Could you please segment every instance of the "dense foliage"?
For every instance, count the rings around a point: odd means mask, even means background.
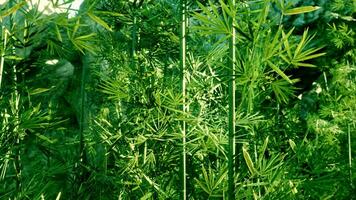
[[[30,1],[9,0],[0,6],[1,41],[0,50],[0,199],[266,199],[353,199],[355,190],[356,120],[356,0],[256,0],[252,1],[218,0],[100,0],[85,0],[75,17],[68,17],[70,11],[46,14]],[[52,1],[53,7],[62,8],[73,1]]]

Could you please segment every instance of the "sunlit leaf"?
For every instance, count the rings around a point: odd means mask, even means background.
[[[284,10],[284,15],[295,15],[305,13],[311,12],[317,10],[321,8],[322,7],[316,6],[303,6],[301,7],[300,7],[289,9],[285,11]]]
[[[18,3],[9,9],[7,10],[4,11],[6,12],[1,12],[0,15],[0,20],[1,20],[5,17],[10,15],[14,13],[25,5],[26,5],[26,4],[28,0],[24,0],[26,1],[23,1],[19,3]]]
[[[52,89],[50,88],[37,88],[29,92],[30,95],[35,95],[43,93],[48,91]]]
[[[270,61],[268,60],[267,62],[268,64],[273,70],[274,71],[284,79],[290,83],[293,83],[287,75],[274,64]]]
[[[51,144],[55,143],[57,141],[55,139],[53,140],[46,136],[38,133],[36,135],[38,138]]]
[[[104,21],[100,18],[92,13],[87,13],[90,18],[97,23],[106,29],[110,31],[112,31],[111,27]]]
[[[242,147],[243,155],[243,156],[247,165],[248,168],[251,174],[254,175],[258,172],[257,171],[254,166],[254,164],[250,156],[250,155],[247,150],[245,146]]]

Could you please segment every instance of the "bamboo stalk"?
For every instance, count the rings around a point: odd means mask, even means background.
[[[186,28],[187,24],[186,17],[186,0],[181,0],[181,8],[180,6],[181,12],[180,14],[181,20],[180,45],[180,65],[182,73],[181,76],[182,91],[183,103],[182,109],[184,113],[188,112],[188,108],[186,104],[186,80],[185,76],[186,68]],[[181,199],[187,200],[187,176],[186,171],[187,167],[186,156],[186,132],[187,126],[185,121],[183,119],[182,124],[182,170],[181,174],[182,178],[182,197]]]
[[[133,22],[131,35],[132,39],[131,44],[131,53],[130,51],[131,57],[131,66],[133,69],[136,65],[135,59],[136,55],[136,50],[137,34],[137,19],[136,14],[133,19]]]
[[[0,89],[2,85],[2,79],[4,66],[5,56],[6,49],[7,43],[7,33],[5,27],[6,26],[2,26],[2,36],[3,46],[3,50],[1,54],[0,65]],[[2,23],[2,19],[0,22]]]
[[[88,74],[90,54],[86,54],[82,60],[82,67],[80,85],[80,110],[79,117],[80,121],[79,126],[80,135],[79,154],[79,162],[81,163],[80,170],[81,175],[80,176],[80,180],[81,182],[85,175],[86,166],[88,162],[85,147],[85,133],[88,127],[88,112],[86,100],[86,89],[85,91],[87,79]]]
[[[137,43],[138,39],[138,35],[137,35],[138,30],[137,23],[137,15],[136,8],[137,10],[142,3],[143,2],[139,2],[139,4],[137,4],[137,0],[135,0],[132,5],[133,11],[132,9],[133,15],[133,21],[131,33],[131,45],[130,54],[131,58],[130,63],[131,61],[131,67],[132,69],[136,68],[136,48]],[[141,70],[137,69],[138,70],[140,71],[140,75],[142,75],[142,74]]]
[[[236,32],[234,26],[235,21],[234,16],[230,16],[229,22],[231,27],[231,35],[229,43],[229,61],[228,59],[229,75],[230,77],[228,87],[229,103],[228,126],[229,126],[228,141],[228,200],[234,200],[235,198],[234,176],[235,142],[236,117],[235,108],[235,102],[236,98],[235,93],[235,71],[236,65],[235,67],[236,59]],[[231,5],[235,8],[235,0],[231,0]]]
[[[80,161],[83,162],[84,154],[84,140],[85,114],[85,99],[86,91],[85,93],[86,78],[86,74],[87,62],[86,64],[84,60],[82,67],[80,91],[81,104],[80,115],[80,122],[79,126],[80,130]]]
[[[16,174],[16,186],[17,192],[21,192],[22,188],[22,172],[21,149],[20,145],[21,147],[20,141],[21,143],[20,136],[21,134],[19,129],[20,119],[20,113],[19,109],[20,99],[20,95],[18,89],[18,80],[17,73],[18,73],[16,64],[15,63],[12,67],[13,73],[13,92],[12,101],[14,104],[14,119],[15,117],[13,132],[11,133],[15,134],[16,142],[16,147],[17,147],[14,153],[15,155],[14,163],[14,167]],[[12,46],[12,50],[11,54],[16,56],[16,50],[14,46]],[[17,24],[13,22],[13,18],[10,18],[10,24],[13,24],[13,28],[17,26]]]
[[[348,125],[348,152],[349,156],[348,154],[349,162],[349,170],[350,184],[351,188],[355,187],[353,186],[352,173],[352,154],[351,139],[351,128],[349,123]]]
[[[19,106],[20,96],[18,90],[17,81],[18,83],[17,74],[17,66],[13,65],[13,78],[14,84],[13,89],[13,93],[14,111],[15,119],[13,133],[16,137],[16,145],[17,149],[15,150],[14,169],[15,167],[16,177],[16,188],[19,193],[22,189],[22,183],[21,179],[22,175],[21,151],[20,146],[20,136],[19,127],[20,121],[19,110]],[[15,54],[15,49],[13,46],[12,52],[13,50],[13,54]]]

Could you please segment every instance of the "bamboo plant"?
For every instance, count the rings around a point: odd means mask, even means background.
[[[66,14],[48,15],[22,7],[30,1],[13,1],[0,8],[2,22],[14,19],[16,23],[3,23],[1,41],[3,69],[0,99],[0,193],[0,199],[248,199],[352,199],[355,177],[354,151],[355,93],[355,30],[352,4],[342,4],[343,0],[332,0],[327,5],[315,0],[254,1],[218,0],[203,1],[171,0],[147,1],[142,0],[124,1],[111,0],[87,1],[76,17],[68,19]],[[301,82],[297,83],[295,72],[304,69],[321,70],[324,76],[314,79],[310,89],[295,89],[311,76],[306,72],[302,72]],[[46,61],[70,59],[81,56],[80,61],[71,60],[72,76],[57,78],[64,68],[57,69],[58,65],[49,65]],[[36,49],[28,56],[23,53],[23,47]],[[324,9],[311,6],[311,1]],[[62,124],[55,121],[62,116]],[[30,44],[42,44],[36,48]],[[321,49],[323,43],[327,48]]]

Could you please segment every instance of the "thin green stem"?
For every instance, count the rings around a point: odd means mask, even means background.
[[[137,34],[137,19],[136,14],[133,15],[135,15],[133,19],[133,22],[131,35],[132,39],[131,44],[131,53],[130,51],[131,59],[131,67],[133,70],[136,66],[136,60],[135,62],[136,56],[136,50]]]
[[[82,69],[81,73],[80,97],[81,101],[80,118],[80,122],[79,126],[80,130],[80,145],[79,149],[80,161],[82,165],[86,165],[87,161],[86,159],[85,148],[85,136],[84,136],[86,128],[87,128],[88,124],[87,120],[88,120],[86,105],[86,93],[85,89],[86,85],[88,69],[89,65],[88,57],[91,55],[87,54],[83,59]]]
[[[0,89],[2,85],[2,79],[4,66],[5,56],[6,49],[7,43],[7,34],[6,30],[4,26],[2,26],[2,32],[1,36],[2,34],[3,47],[1,52],[0,67]],[[2,23],[2,19],[0,22]]]
[[[14,153],[15,155],[14,163],[14,167],[16,172],[16,187],[18,192],[20,192],[22,187],[21,182],[22,166],[21,162],[20,137],[19,127],[18,127],[20,123],[19,110],[19,106],[20,96],[18,92],[18,88],[17,83],[18,82],[17,75],[17,69],[16,65],[13,65],[13,69],[14,77],[13,76],[14,85],[13,92],[14,90],[13,96],[15,121],[14,124],[13,134],[15,134],[16,138],[16,149]]]
[[[351,128],[349,123],[348,125],[348,152],[349,156],[348,154],[349,162],[349,170],[350,184],[351,188],[353,188],[352,173],[352,154],[351,139]]]
[[[85,77],[86,71],[85,67],[87,67],[83,65],[82,67],[81,82],[80,92],[81,100],[81,107],[80,112],[81,110],[80,117],[80,153],[81,160],[82,160],[84,148],[84,125],[85,101]]]
[[[183,104],[182,109],[184,113],[188,111],[188,107],[186,101],[187,96],[186,91],[186,79],[185,75],[186,71],[186,28],[187,24],[186,9],[186,0],[181,0],[181,11],[180,15],[181,19],[181,23],[180,44],[180,62],[182,74],[181,73],[182,94],[183,100]],[[186,200],[187,198],[187,176],[186,171],[187,167],[186,158],[186,132],[187,126],[185,121],[183,121],[182,124],[182,175],[182,199]]]
[[[231,15],[230,19],[231,31],[231,35],[229,43],[229,61],[228,59],[229,74],[231,78],[229,81],[228,87],[229,93],[228,91],[229,99],[229,109],[228,124],[229,128],[228,139],[228,200],[234,200],[235,198],[234,176],[235,142],[236,117],[235,108],[235,103],[236,98],[235,93],[236,88],[235,81],[235,71],[236,65],[235,67],[236,59],[236,32],[234,27],[235,21],[235,17]],[[231,5],[235,8],[235,0],[232,0]]]
[[[14,125],[13,134],[15,134],[16,140],[16,146],[14,154],[15,154],[14,165],[15,170],[16,174],[16,188],[19,193],[22,189],[22,180],[21,182],[22,174],[21,151],[21,138],[20,140],[21,134],[19,129],[20,119],[20,110],[19,112],[20,95],[18,89],[18,80],[17,73],[18,73],[16,64],[15,63],[12,67],[13,73],[13,97],[14,109],[14,113],[13,113],[15,117]],[[16,55],[16,50],[14,46],[12,46],[12,55]],[[10,18],[10,23],[15,27],[16,23],[14,23],[12,18]]]
[[[328,83],[327,79],[326,74],[324,71],[323,74],[325,85],[327,91],[329,91]]]

